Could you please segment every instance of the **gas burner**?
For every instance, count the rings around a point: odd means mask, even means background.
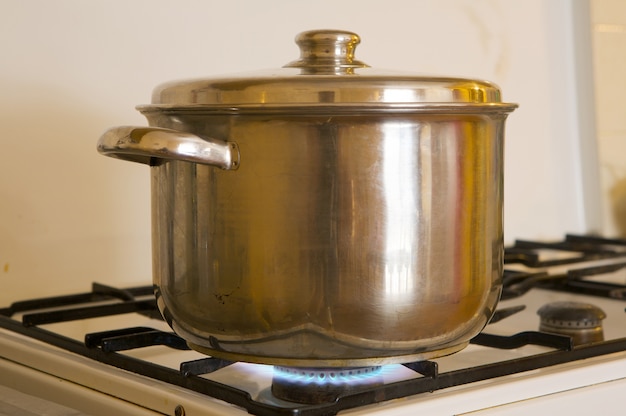
[[[319,404],[335,401],[340,395],[354,392],[364,388],[369,388],[383,385],[380,366],[348,368],[302,368],[275,366],[271,390],[275,397],[284,400],[304,404]]]
[[[570,336],[574,345],[583,345],[604,340],[602,321],[606,316],[605,312],[601,309],[593,305],[585,303],[567,301],[569,302],[555,302],[542,306],[537,312],[540,317],[540,331],[554,333],[562,335]]]

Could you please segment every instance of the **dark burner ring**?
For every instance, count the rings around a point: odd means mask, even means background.
[[[537,312],[540,317],[540,331],[569,336],[571,337],[574,345],[582,345],[594,342],[603,341],[604,338],[602,325],[602,321],[606,316],[605,312],[601,309],[591,304],[576,302],[555,302],[542,306]]]
[[[335,401],[340,395],[357,391],[366,387],[375,387],[383,384],[380,366],[348,368],[304,368],[275,366],[271,390],[273,395],[277,398],[288,401],[304,404],[317,404]]]

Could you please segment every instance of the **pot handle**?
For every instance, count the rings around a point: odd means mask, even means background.
[[[100,137],[97,148],[100,153],[114,158],[152,165],[158,164],[160,160],[178,160],[214,166],[227,170],[236,170],[239,166],[239,150],[236,143],[209,138],[202,138],[193,134],[169,129],[153,127],[120,126],[109,129]]]

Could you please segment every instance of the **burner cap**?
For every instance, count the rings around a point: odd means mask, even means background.
[[[383,384],[380,366],[348,368],[302,368],[275,366],[271,390],[273,395],[277,398],[288,401],[304,404],[317,404],[335,401],[340,395],[357,391],[365,387],[379,386]]]
[[[605,312],[596,306],[590,304],[577,302],[566,301],[562,302],[555,302],[542,306],[537,312],[540,317],[540,331],[549,332],[572,337],[574,345],[579,345],[604,340],[603,336],[602,321],[606,316]]]

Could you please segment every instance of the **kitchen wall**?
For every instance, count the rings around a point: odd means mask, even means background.
[[[590,6],[593,38],[593,59],[596,90],[596,108],[598,151],[600,165],[602,194],[607,196],[604,212],[604,228],[610,230],[615,234],[626,238],[626,104],[623,99],[626,95],[626,3],[622,0],[593,0]]]
[[[152,88],[163,81],[282,66],[299,55],[292,38],[300,31],[315,28],[340,28],[355,31],[363,38],[356,55],[374,67],[488,79],[502,86],[504,100],[520,104],[507,123],[505,225],[507,242],[517,238],[555,238],[566,232],[584,232],[603,228],[596,160],[589,12],[587,0],[527,0],[519,3],[505,0],[323,0],[313,1],[278,0],[252,1],[179,0],[93,0],[22,1],[0,0],[0,286],[0,306],[19,298],[87,289],[92,281],[122,285],[150,282],[149,168],[103,157],[94,150],[99,135],[108,127],[120,124],[146,124],[133,106],[149,102]],[[615,136],[603,135],[603,143],[616,142]],[[623,174],[620,169],[606,170],[616,177]]]

